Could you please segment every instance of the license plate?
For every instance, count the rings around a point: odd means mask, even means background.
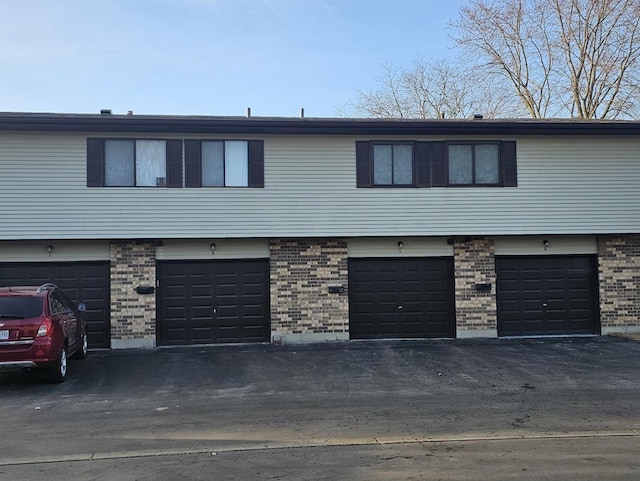
[[[0,340],[8,340],[9,338],[9,330],[0,330]]]

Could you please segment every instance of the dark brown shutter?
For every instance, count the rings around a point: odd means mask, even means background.
[[[87,187],[103,187],[105,182],[105,160],[104,139],[92,138],[87,138]]]
[[[248,187],[260,188],[264,187],[264,141],[260,140],[253,140],[248,142]]]
[[[430,187],[431,183],[430,160],[430,146],[429,142],[416,142],[414,149],[414,156],[416,168],[416,187]]]
[[[446,163],[447,159],[446,152],[446,142],[431,142],[431,154],[432,180],[431,185],[435,187],[447,186],[447,169]]]
[[[201,141],[197,140],[185,140],[185,187],[202,187],[201,158]]]
[[[516,141],[503,141],[500,145],[500,155],[502,174],[502,182],[504,187],[517,187],[517,171],[516,148]]]
[[[166,140],[166,163],[167,187],[172,188],[181,188],[183,183],[182,170],[182,140]]]
[[[356,167],[357,187],[371,187],[371,170],[370,147],[370,141],[356,141]]]

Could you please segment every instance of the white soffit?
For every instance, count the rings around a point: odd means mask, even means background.
[[[424,237],[397,236],[397,237],[363,238],[351,238],[347,240],[348,250],[348,256],[354,258],[379,257],[438,257],[453,256],[453,245],[448,244],[446,237],[434,237],[430,238]]]
[[[597,237],[593,235],[582,236],[578,235],[572,236],[543,235],[539,236],[513,236],[497,237],[494,239],[495,247],[495,255],[577,255],[584,255],[597,254]]]
[[[156,259],[161,260],[207,260],[238,259],[269,258],[270,256],[268,239],[217,239],[213,238],[205,240],[199,239],[165,240],[158,244],[156,248]]]

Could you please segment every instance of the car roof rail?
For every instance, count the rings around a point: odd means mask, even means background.
[[[55,284],[51,283],[45,283],[38,287],[37,291],[35,292],[38,294],[42,293],[44,290],[51,289],[56,289],[57,287]]]

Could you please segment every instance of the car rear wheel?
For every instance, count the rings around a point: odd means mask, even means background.
[[[51,382],[56,383],[61,383],[65,381],[67,373],[67,350],[66,346],[63,346],[60,353],[58,359],[54,365],[49,368],[48,377]]]

